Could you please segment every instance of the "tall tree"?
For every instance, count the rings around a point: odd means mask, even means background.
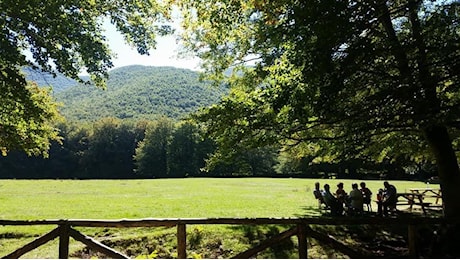
[[[200,168],[203,167],[204,159],[202,158],[197,158],[197,150],[200,139],[198,129],[195,125],[189,122],[183,122],[175,128],[175,130],[172,135],[171,141],[168,150],[168,155],[169,175],[173,177],[182,177],[198,175],[200,172]]]
[[[436,160],[442,185],[446,217],[460,217],[460,193],[456,192],[460,184],[460,173],[455,151],[458,147],[460,69],[460,5],[459,1],[387,0],[354,1],[316,0],[300,1],[296,0],[203,1],[180,1],[184,16],[186,46],[204,59],[204,67],[214,79],[223,80],[222,71],[233,66],[235,73],[228,80],[234,89],[230,96],[219,105],[212,108],[202,117],[213,135],[221,140],[221,149],[233,150],[239,146],[258,146],[280,140],[286,145],[306,144],[310,152],[323,157],[336,158],[340,156],[388,159],[397,154],[406,154],[416,159],[425,158]]]
[[[112,118],[106,118],[98,121],[94,124],[92,133],[88,138],[88,147],[82,160],[83,167],[91,178],[131,178],[134,176],[133,172],[134,164],[133,157],[137,143],[140,137],[136,135],[134,126],[123,122],[121,120]]]
[[[169,27],[154,22],[167,20],[169,11],[154,0],[119,0],[113,1],[73,0],[28,1],[2,0],[0,4],[0,94],[0,117],[0,149],[4,155],[11,148],[22,149],[31,154],[46,153],[48,140],[57,139],[57,129],[50,128],[51,124],[46,124],[47,129],[43,128],[36,132],[31,122],[40,124],[54,119],[54,113],[50,113],[56,104],[51,99],[35,99],[36,91],[29,89],[20,68],[26,66],[53,73],[59,72],[70,78],[82,81],[78,76],[83,70],[89,73],[93,82],[98,86],[105,86],[107,71],[112,65],[111,61],[112,55],[108,47],[106,38],[103,34],[102,24],[104,19],[109,19],[125,37],[126,41],[136,47],[139,53],[148,55],[148,50],[155,46],[155,34],[169,33]],[[15,114],[16,120],[10,120],[10,114]],[[27,140],[27,142],[18,142],[18,140]]]
[[[167,118],[161,118],[147,126],[144,139],[138,143],[138,147],[136,148],[134,157],[136,168],[136,172],[140,175],[146,177],[165,177],[169,174],[168,161],[168,150],[174,128],[173,121]]]

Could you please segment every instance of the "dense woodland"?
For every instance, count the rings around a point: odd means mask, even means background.
[[[314,178],[363,178],[374,179],[383,178],[423,180],[435,174],[435,170],[428,165],[404,164],[408,162],[392,163],[388,162],[377,164],[360,160],[342,162],[337,164],[325,163],[313,164],[313,158],[297,158],[287,153],[280,153],[276,147],[268,147],[248,150],[235,156],[224,158],[214,162],[211,167],[206,167],[206,161],[216,148],[215,142],[204,136],[204,131],[196,124],[189,121],[178,121],[164,117],[153,121],[141,120],[135,122],[113,118],[104,118],[91,123],[63,123],[59,125],[62,144],[56,142],[52,143],[48,158],[29,156],[20,151],[14,151],[5,157],[0,157],[0,166],[1,178],[16,178],[103,179],[162,178],[195,177],[232,177],[255,176]]]

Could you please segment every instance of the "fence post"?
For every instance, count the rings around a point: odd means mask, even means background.
[[[178,258],[181,259],[185,259],[187,258],[186,249],[186,225],[181,223],[180,222],[177,226],[177,242]]]
[[[417,243],[416,238],[417,240],[416,233],[416,226],[411,224],[409,224],[408,227],[408,238],[409,256],[411,258],[417,258],[418,253],[417,250]]]
[[[297,227],[298,246],[299,254],[299,259],[307,259],[308,257],[308,252],[307,254],[308,249],[307,240],[307,229],[305,225],[306,224],[298,224]]]
[[[59,259],[68,259],[69,253],[69,238],[70,226],[67,221],[61,221],[63,222],[59,224]]]

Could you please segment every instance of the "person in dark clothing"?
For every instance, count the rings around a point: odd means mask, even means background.
[[[360,190],[362,194],[363,198],[363,202],[366,206],[367,205],[369,211],[372,211],[371,202],[372,193],[370,189],[366,187],[366,183],[365,182],[361,182],[360,185]]]
[[[386,181],[385,180],[384,185],[385,188],[383,192],[383,196],[382,201],[378,202],[378,214],[381,215],[388,215],[388,209],[390,208],[394,208],[396,207],[397,199],[397,191],[395,186],[390,184],[388,184],[390,183]]]
[[[337,186],[337,189],[335,194],[338,201],[342,203],[342,204],[346,204],[346,199],[347,201],[348,196],[347,192],[344,189],[344,185],[341,181]]]

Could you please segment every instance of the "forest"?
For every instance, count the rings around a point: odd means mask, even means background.
[[[402,161],[395,163],[388,162],[376,163],[359,160],[345,160],[338,163],[313,163],[313,158],[307,157],[297,158],[287,152],[279,152],[279,147],[271,146],[255,149],[249,149],[242,153],[228,158],[214,158],[213,162],[206,164],[216,149],[216,143],[205,135],[205,131],[197,124],[190,120],[179,121],[163,117],[156,120],[147,120],[131,121],[112,118],[99,119],[93,122],[63,123],[59,124],[61,142],[52,142],[48,158],[27,155],[21,151],[12,151],[7,157],[0,157],[0,170],[2,179],[109,179],[211,177],[255,177],[340,178],[354,178],[377,179],[383,178],[425,180],[435,174],[435,167],[429,164],[415,164]]]

